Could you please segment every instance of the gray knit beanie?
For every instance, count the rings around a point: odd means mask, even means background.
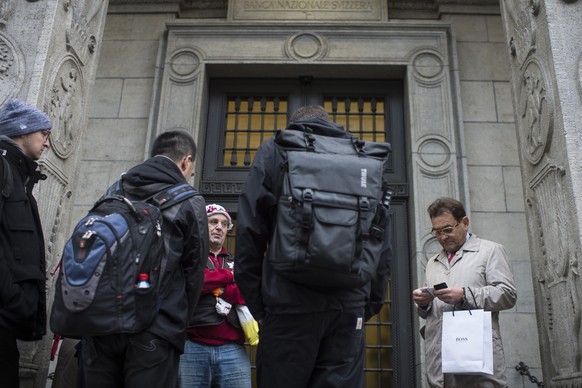
[[[0,110],[0,134],[12,138],[40,131],[51,130],[52,124],[47,114],[41,111],[35,107],[19,99],[12,98],[5,103]]]

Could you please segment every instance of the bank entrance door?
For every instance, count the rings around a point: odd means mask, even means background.
[[[361,139],[371,141],[390,142],[393,150],[390,161],[389,177],[394,193],[391,210],[394,246],[394,260],[391,266],[391,281],[381,313],[366,323],[366,347],[365,388],[414,387],[414,349],[412,327],[412,309],[410,279],[410,258],[408,244],[408,187],[406,169],[406,151],[403,110],[403,86],[401,80],[322,80],[306,76],[295,79],[215,79],[210,81],[208,119],[200,190],[209,203],[219,203],[226,207],[236,220],[238,194],[247,175],[258,146],[279,129],[284,129],[288,118],[298,107],[315,104],[324,106],[333,120]],[[235,226],[227,238],[227,247],[231,253],[236,253]],[[247,347],[254,368],[254,348]]]

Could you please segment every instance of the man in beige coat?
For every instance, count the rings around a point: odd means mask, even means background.
[[[436,237],[443,249],[437,254],[429,259],[426,266],[425,287],[430,287],[445,282],[448,287],[429,293],[421,288],[414,290],[412,294],[419,315],[426,320],[424,337],[426,342],[426,372],[429,386],[433,388],[454,387],[490,388],[507,386],[505,372],[506,368],[499,326],[499,311],[512,308],[516,301],[516,290],[511,266],[503,246],[497,243],[479,238],[474,234],[468,232],[469,222],[462,203],[451,198],[438,198],[427,208],[432,224],[432,234]],[[483,309],[492,313],[494,375],[467,375],[443,374],[441,364],[441,326],[443,311],[450,311],[454,309]]]

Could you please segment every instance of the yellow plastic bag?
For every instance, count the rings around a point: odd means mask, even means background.
[[[257,345],[259,341],[259,327],[257,321],[253,317],[251,313],[246,305],[236,305],[236,311],[244,333],[246,341],[253,346]]]

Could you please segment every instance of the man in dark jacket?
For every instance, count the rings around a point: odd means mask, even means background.
[[[362,387],[365,349],[363,329],[363,323],[380,310],[387,287],[391,254],[389,226],[382,247],[384,252],[374,280],[359,288],[349,289],[312,289],[286,279],[276,272],[264,256],[273,234],[278,197],[276,193],[280,191],[284,161],[272,137],[264,142],[258,150],[239,199],[236,241],[235,279],[252,314],[260,323],[260,340],[257,352],[257,385],[262,388],[307,387]],[[294,113],[290,119],[289,129],[307,128],[317,135],[351,138],[350,134],[340,126],[330,121],[325,109],[318,106],[305,106]],[[301,126],[293,125],[300,120]]]
[[[48,138],[52,125],[48,116],[33,106],[17,99],[10,99],[0,110],[0,187],[2,191],[0,201],[0,376],[3,387],[19,387],[19,352],[16,340],[40,340],[46,331],[45,250],[42,230],[36,201],[32,194],[34,185],[41,179],[47,178],[38,171],[37,161],[45,148],[49,148]]]
[[[197,195],[163,210],[163,232],[167,262],[160,289],[159,311],[152,325],[143,332],[135,334],[121,334],[83,338],[82,345],[84,374],[87,388],[116,387],[175,387],[177,382],[179,357],[183,351],[186,338],[186,326],[199,298],[203,280],[203,273],[209,248],[207,220],[204,197]],[[128,171],[121,177],[124,194],[131,200],[145,200],[175,184],[185,182],[192,176],[196,149],[194,139],[185,131],[168,131],[158,136],[154,142],[150,159]]]

